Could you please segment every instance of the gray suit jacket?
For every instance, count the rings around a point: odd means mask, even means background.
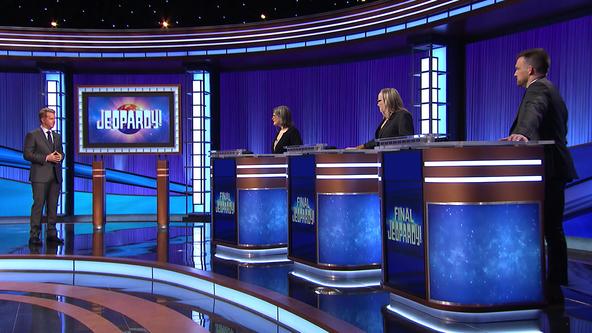
[[[57,132],[53,132],[54,148],[52,148],[41,127],[27,133],[24,144],[23,155],[25,159],[31,162],[29,178],[30,182],[46,182],[51,180],[54,172],[58,182],[61,184],[62,180],[61,163],[53,163],[45,161],[46,156],[54,151],[54,150],[63,155],[61,136]]]

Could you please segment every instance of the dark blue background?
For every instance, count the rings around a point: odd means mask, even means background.
[[[372,193],[362,194],[318,194],[318,223],[319,263],[347,266],[362,266],[381,262],[380,200],[378,194]]]
[[[274,189],[238,190],[238,208],[239,244],[248,245],[272,245],[287,244],[288,228],[287,190],[282,188]]]
[[[540,209],[538,203],[492,203],[470,204],[435,204],[429,203],[427,207],[427,217],[429,225],[429,245],[430,299],[462,304],[499,305],[514,303],[534,303],[543,301],[542,282]]]
[[[237,243],[236,224],[236,215],[238,207],[236,203],[236,161],[233,159],[221,159],[217,158],[212,160],[214,170],[213,185],[213,201],[214,209],[212,209],[213,231],[213,240],[229,242],[235,244]],[[235,203],[235,214],[221,214],[215,212],[215,201],[219,198],[220,192],[226,192],[230,193],[231,200]]]
[[[288,158],[289,186],[289,215],[290,231],[289,254],[294,257],[316,263],[317,261],[317,254],[316,219],[317,215],[316,208],[316,193],[315,189],[316,177],[316,168],[315,157],[312,155],[304,155],[300,156],[291,156]],[[296,205],[296,197],[308,197],[310,207],[315,210],[315,223],[311,225],[291,222],[292,207]]]
[[[426,231],[423,216],[423,184],[421,151],[409,151],[383,153],[383,204],[384,208],[382,220],[384,249],[386,250],[384,254],[385,285],[411,294],[426,299],[426,278],[424,262],[425,258],[425,242],[418,246],[390,241],[387,237],[388,221],[394,218],[394,207],[408,207],[412,209],[414,221],[422,227],[422,236],[424,241]]]

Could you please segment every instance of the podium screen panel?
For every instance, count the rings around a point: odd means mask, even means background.
[[[542,252],[542,241],[539,203],[530,202],[520,203],[487,202],[483,203],[427,203],[427,221],[429,228],[429,245],[428,249],[430,278],[430,300],[467,305],[503,305],[513,303],[534,303],[543,301],[541,250]]]

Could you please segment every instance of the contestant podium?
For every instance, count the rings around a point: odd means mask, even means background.
[[[245,155],[233,151],[229,152],[212,152],[212,192],[213,196],[212,205],[212,245],[215,249],[217,256],[223,259],[241,260],[239,258],[251,258],[259,256],[282,255],[285,261],[288,234],[287,220],[286,159],[285,155]]]
[[[288,258],[295,262],[294,275],[325,285],[332,284],[337,280],[357,280],[363,284],[379,284],[381,255],[380,241],[380,201],[378,191],[378,179],[380,166],[377,151],[325,150],[308,153],[292,154],[288,157],[289,207],[289,235]]]
[[[441,142],[409,145],[381,149],[382,169],[382,206],[383,286],[392,293],[389,309],[403,304],[429,312],[433,315],[459,321],[466,320],[466,312],[477,313],[539,308],[544,302],[544,280],[545,274],[542,221],[544,182],[543,145],[535,143],[520,144],[497,142]]]

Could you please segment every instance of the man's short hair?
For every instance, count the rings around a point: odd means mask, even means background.
[[[43,107],[45,108],[40,109],[39,114],[39,120],[41,121],[46,115],[46,113],[54,113],[55,115],[55,110],[52,109],[48,107]]]
[[[546,75],[550,66],[550,57],[544,49],[540,48],[534,48],[532,49],[524,50],[517,55],[516,59],[521,58],[519,57],[524,57],[526,63],[531,66],[535,69],[536,73]]]

